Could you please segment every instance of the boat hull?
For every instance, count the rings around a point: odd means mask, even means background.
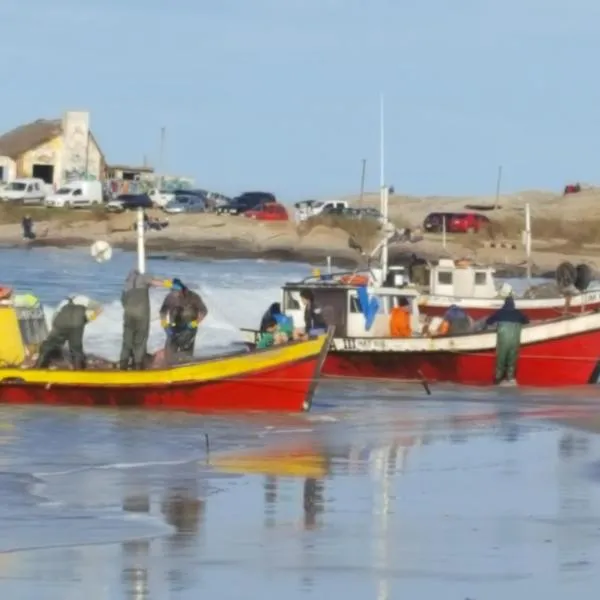
[[[485,386],[494,385],[496,355],[495,351],[496,335],[490,332],[450,338],[334,338],[322,371],[325,376],[384,379],[402,381],[448,382],[468,385]],[[555,387],[585,385],[598,383],[600,372],[600,313],[578,318],[569,318],[548,324],[531,325],[523,331],[516,378],[518,385],[540,387]],[[252,339],[249,331],[246,340],[251,346]]]
[[[333,351],[328,356],[323,369],[323,376],[388,379],[403,381],[425,380],[429,382],[447,382],[466,385],[481,386],[493,386],[495,370],[495,351],[484,351],[469,353],[429,352],[418,353],[340,352]],[[522,347],[517,368],[517,381],[519,385],[538,387],[556,387],[573,386],[598,383],[598,354],[575,361],[563,358],[563,353],[583,350],[580,342],[572,343],[563,341],[532,346]],[[595,343],[600,350],[600,333],[588,338],[590,344]]]
[[[93,372],[0,369],[0,403],[70,405],[97,407],[122,407],[187,411],[204,413],[254,411],[300,412],[309,410],[331,337],[322,336],[316,340],[286,345],[272,349],[206,361],[162,371],[129,372],[111,371]]]

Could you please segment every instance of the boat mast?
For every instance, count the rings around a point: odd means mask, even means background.
[[[145,273],[145,234],[144,211],[142,207],[138,207],[137,212],[137,251],[138,269],[139,273]]]
[[[388,189],[385,183],[385,165],[384,158],[385,149],[384,144],[385,140],[384,135],[384,97],[382,92],[380,98],[380,195],[381,213],[383,217],[384,227],[387,227],[388,215]],[[381,253],[381,264],[382,278],[381,283],[384,284],[388,273],[388,243],[386,237]]]

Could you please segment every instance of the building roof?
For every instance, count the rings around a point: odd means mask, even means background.
[[[117,164],[107,165],[107,170],[111,171],[118,170],[128,172],[150,173],[154,173],[154,168],[149,166],[136,166]]]
[[[52,120],[40,119],[38,120],[18,127],[0,136],[0,156],[8,156],[14,160],[26,152],[54,138],[62,133],[62,120]]]

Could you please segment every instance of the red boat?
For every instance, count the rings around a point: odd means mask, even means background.
[[[505,296],[510,293],[514,294],[516,307],[520,310],[532,321],[552,319],[563,314],[580,314],[588,310],[600,309],[600,288],[589,289],[591,273],[587,272],[581,284],[576,281],[576,267],[566,267],[573,272],[572,280],[568,280],[559,286],[567,289],[568,293],[546,298],[533,297],[536,291],[533,286],[520,297],[516,295],[508,284],[499,285],[494,279],[494,268],[475,265],[469,261],[454,261],[447,259],[441,259],[438,264],[430,268],[428,285],[421,292],[420,309],[423,314],[430,316],[442,316],[452,304],[461,307],[474,319],[485,318],[501,307]]]
[[[494,379],[496,332],[488,331],[457,336],[395,338],[389,336],[389,313],[402,297],[412,301],[414,322],[421,321],[418,312],[419,296],[417,292],[408,288],[374,288],[369,290],[379,301],[379,309],[370,327],[366,328],[366,318],[361,308],[357,289],[351,285],[333,284],[329,286],[314,283],[312,290],[328,323],[337,329],[322,374],[332,376],[378,378],[397,380],[448,382],[473,385],[493,385]],[[579,385],[597,383],[600,372],[600,313],[594,312],[578,315],[567,315],[547,321],[533,323],[523,328],[521,339],[521,349],[516,379],[519,385],[546,387]],[[283,307],[298,327],[302,327],[302,311],[297,303],[299,290],[308,287],[305,282],[299,285],[289,284],[284,288]],[[244,341],[250,346],[255,343],[256,331],[243,329]],[[418,323],[412,330],[418,331]]]
[[[332,336],[324,335],[312,340],[291,343],[262,350],[217,357],[163,369],[151,369],[143,371],[130,371],[90,369],[84,371],[64,370],[40,370],[20,367],[32,350],[26,325],[37,313],[30,307],[23,311],[8,301],[3,301],[0,311],[0,327],[3,337],[0,347],[0,378],[0,403],[25,403],[90,406],[138,407],[199,412],[248,411],[277,411],[296,412],[310,410],[314,392]]]

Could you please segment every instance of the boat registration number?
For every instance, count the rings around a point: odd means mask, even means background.
[[[358,339],[344,338],[339,340],[342,344],[344,350],[364,350],[362,351],[377,350],[382,351],[387,349],[386,341],[374,339],[373,340],[365,339]],[[340,349],[338,344],[336,342],[336,349]]]

